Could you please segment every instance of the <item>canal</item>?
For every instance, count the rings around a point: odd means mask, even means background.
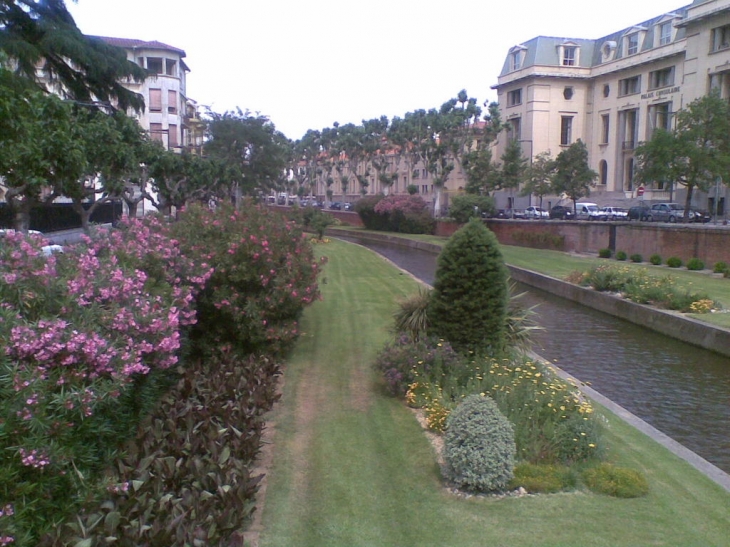
[[[524,306],[536,306],[538,323],[545,328],[534,336],[534,351],[642,419],[726,472],[730,472],[730,358],[676,340],[628,322],[525,285],[517,285],[516,292],[528,292],[520,299]],[[437,256],[429,252],[386,243],[348,237],[343,239],[361,244],[384,256],[426,283],[433,284]]]

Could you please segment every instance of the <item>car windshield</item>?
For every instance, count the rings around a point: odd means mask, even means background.
[[[598,207],[596,206],[588,206],[587,209],[592,212],[596,212],[598,211]]]
[[[683,208],[681,205],[677,204],[671,204],[669,205],[670,209],[675,210],[683,210]]]

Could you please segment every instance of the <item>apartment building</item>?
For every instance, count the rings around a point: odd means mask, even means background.
[[[129,60],[148,70],[152,75],[142,82],[128,81],[124,83],[125,87],[144,96],[146,108],[144,112],[134,114],[143,128],[149,131],[151,138],[159,141],[169,150],[180,151],[184,149],[198,150],[202,145],[203,129],[196,102],[187,97],[186,77],[190,70],[184,61],[186,55],[184,50],[156,41],[146,41],[134,39],[107,37],[96,37],[126,51]]]
[[[632,25],[599,39],[569,38],[539,36],[510,48],[495,87],[502,116],[510,125],[510,132],[501,138],[496,156],[503,152],[507,139],[518,139],[527,159],[547,150],[554,156],[579,138],[588,146],[590,167],[600,174],[591,200],[627,204],[640,198],[652,201],[682,198],[682,187],[671,189],[665,181],[656,181],[640,188],[634,179],[636,167],[635,149],[640,142],[650,139],[655,128],[672,129],[676,111],[713,89],[718,89],[723,97],[730,99],[730,0],[696,0],[691,4]],[[695,204],[712,210],[716,199],[719,207],[724,207],[726,190],[724,186],[706,194],[698,193]]]

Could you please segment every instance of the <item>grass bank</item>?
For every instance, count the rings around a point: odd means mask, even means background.
[[[662,265],[654,266],[647,262],[638,264],[627,261],[618,261],[614,259],[601,259],[596,256],[571,254],[566,252],[502,245],[502,250],[505,260],[508,264],[545,274],[562,280],[575,271],[586,271],[598,265],[610,264],[630,268],[645,268],[650,276],[659,277],[670,276],[675,278],[678,286],[705,293],[723,306],[724,312],[705,314],[684,314],[689,317],[721,327],[730,328],[730,279],[712,273],[710,269],[699,271],[690,271],[685,268],[671,268]],[[397,234],[401,237],[441,245],[445,243],[448,238],[426,235]],[[353,232],[366,231],[361,228],[350,228]]]
[[[410,410],[385,394],[370,367],[374,357],[387,338],[396,299],[415,292],[417,284],[374,253],[353,245],[335,241],[316,249],[329,257],[322,286],[323,300],[308,309],[302,322],[302,336],[286,368],[282,401],[273,414],[275,455],[268,482],[260,543],[262,547],[454,546],[569,547],[658,545],[663,546],[726,546],[730,531],[730,494],[644,435],[609,415],[608,442],[612,461],[644,471],[652,488],[647,498],[621,500],[582,492],[500,499],[454,497],[443,489],[432,448]]]

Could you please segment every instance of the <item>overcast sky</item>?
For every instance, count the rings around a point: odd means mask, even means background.
[[[334,122],[360,124],[362,120],[387,115],[389,119],[417,109],[438,107],[463,89],[481,102],[497,100],[492,87],[496,82],[509,48],[539,35],[567,38],[599,38],[688,4],[691,0],[612,0],[604,3],[593,0],[526,0],[516,1],[461,0],[452,3],[446,0],[83,0],[66,4],[84,34],[159,41],[186,51],[189,97],[219,113],[238,107],[265,115],[289,138],[298,139],[309,129],[331,127]]]

